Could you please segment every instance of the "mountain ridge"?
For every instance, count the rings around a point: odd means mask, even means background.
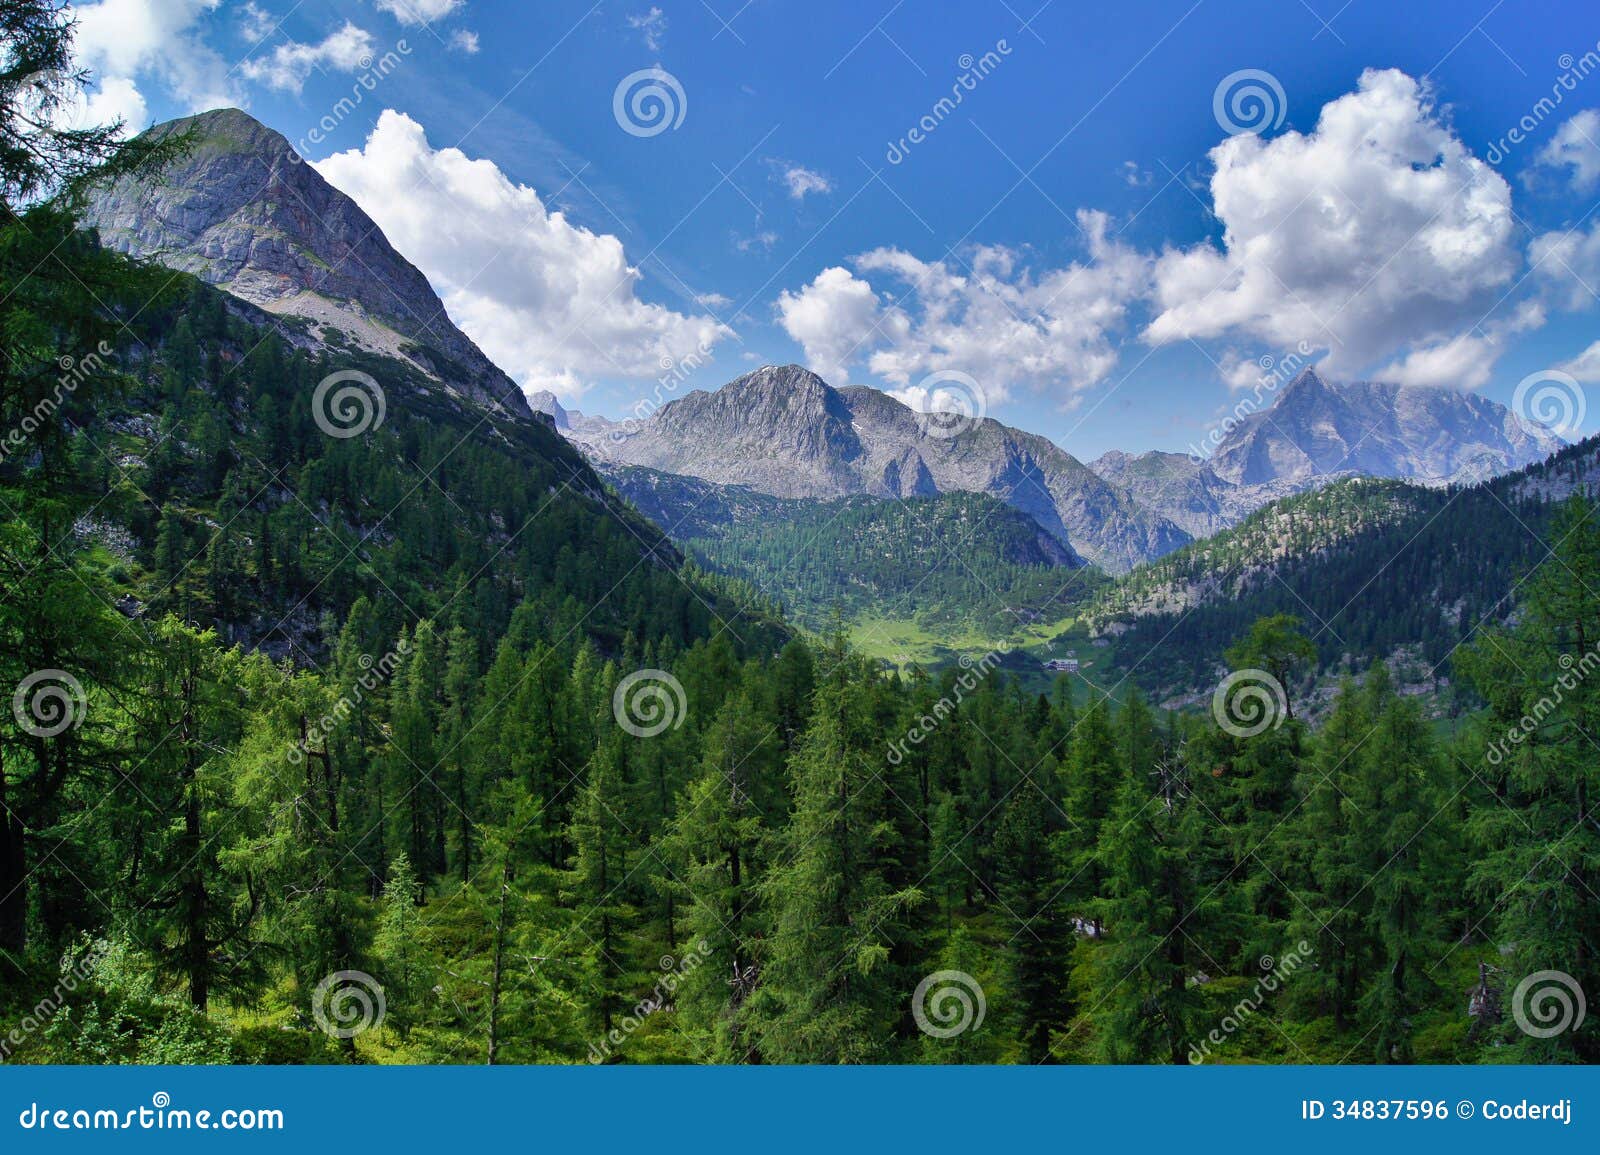
[[[916,412],[879,390],[861,387],[837,389],[798,365],[762,367],[712,392],[698,390],[671,401],[637,426],[601,425],[567,433],[597,461],[618,465],[634,465],[726,485],[742,485],[779,497],[825,499],[859,495],[889,498],[926,497],[949,492],[987,493],[1024,512],[1081,556],[1114,573],[1183,544],[1190,536],[1167,519],[1137,508],[1129,497],[1045,437],[1011,428],[989,418],[975,419],[949,437],[930,434]]]
[[[158,124],[144,134],[149,140],[181,139],[185,146],[161,169],[160,179],[127,176],[93,190],[83,218],[108,248],[194,275],[274,315],[302,319],[317,342],[336,349],[348,341],[371,352],[402,359],[477,402],[527,419],[533,412],[520,388],[454,324],[422,272],[395,249],[368,215],[300,158],[284,137],[240,109],[223,108]]]

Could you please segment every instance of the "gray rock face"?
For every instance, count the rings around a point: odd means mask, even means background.
[[[1285,388],[1271,407],[1246,417],[1216,449],[1208,463],[1217,476],[1238,486],[1287,481],[1304,482],[1342,472],[1436,484],[1503,473],[1540,460],[1563,447],[1560,437],[1523,422],[1505,407],[1481,397],[1452,389],[1411,387],[1372,382],[1331,384],[1309,368]]]
[[[572,428],[569,412],[562,406],[554,393],[547,390],[540,390],[526,396],[534,413],[542,413],[550,417],[555,427],[564,432]]]
[[[331,330],[374,352],[401,357],[473,400],[525,417],[532,413],[518,386],[451,322],[423,274],[395,251],[370,217],[296,155],[286,139],[238,109],[222,109],[155,126],[152,136],[189,132],[194,145],[156,177],[125,178],[97,191],[85,217],[109,247],[195,275],[272,313],[306,318],[324,343],[338,343]]]
[[[1208,537],[1232,526],[1263,505],[1321,482],[1276,481],[1246,486],[1236,485],[1219,477],[1209,464],[1188,454],[1153,451],[1135,455],[1113,450],[1090,463],[1090,468],[1113,485],[1126,490],[1138,505],[1163,515],[1197,539]],[[1322,480],[1349,475],[1341,472]]]
[[[857,387],[836,390],[805,369],[792,365],[765,367],[732,382],[715,393],[695,392],[666,404],[643,424],[572,436],[598,460],[645,467],[789,498],[829,498],[860,494],[882,497],[928,496],[961,491],[989,494],[1024,512],[1082,556],[1113,573],[1181,546],[1190,536],[1166,518],[1139,508],[1129,497],[1048,440],[984,418],[952,437],[929,436],[915,412],[880,390]]]
[[[1105,480],[1128,491],[1139,505],[1167,517],[1195,537],[1206,537],[1231,527],[1274,500],[1352,476],[1404,479],[1430,485],[1477,482],[1540,461],[1564,445],[1558,437],[1521,421],[1505,407],[1480,397],[1451,390],[1372,383],[1332,384],[1309,369],[1284,388],[1271,407],[1244,418],[1204,462],[1188,454],[1155,452],[1133,455],[1113,450],[1090,464]]]

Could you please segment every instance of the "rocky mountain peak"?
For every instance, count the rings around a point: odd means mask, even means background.
[[[1075,459],[1047,440],[985,420],[952,436],[931,436],[911,409],[881,390],[859,387],[836,389],[800,365],[766,366],[738,378],[714,392],[698,391],[670,402],[628,432],[577,429],[568,434],[591,455],[614,466],[631,465],[784,498],[833,498],[856,495],[886,498],[926,497],[961,492],[989,494],[1031,517],[1059,543],[1114,571],[1182,545],[1188,535],[1166,519],[1146,514]]]
[[[1527,425],[1502,405],[1463,390],[1366,381],[1333,383],[1313,369],[1307,369],[1281,390],[1270,407],[1247,416],[1218,445],[1207,462],[1219,477],[1238,486],[1287,482],[1306,484],[1346,472],[1436,484],[1506,472],[1540,460],[1565,444],[1549,431]]]
[[[148,130],[158,140],[183,133],[189,146],[157,173],[123,178],[95,192],[85,217],[108,247],[190,273],[272,313],[306,319],[315,337],[333,348],[347,341],[372,351],[410,361],[428,375],[474,400],[526,417],[531,412],[520,388],[453,324],[422,272],[396,252],[368,215],[300,158],[286,139],[241,110],[229,107],[165,123]]]
[[[540,390],[527,395],[527,400],[534,413],[547,415],[558,430],[565,431],[572,429],[572,422],[568,412],[562,405],[556,395],[548,390]]]

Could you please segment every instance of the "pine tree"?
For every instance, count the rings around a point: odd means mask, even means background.
[[[1552,554],[1527,581],[1524,621],[1511,631],[1492,631],[1462,652],[1457,665],[1489,703],[1487,719],[1467,766],[1483,786],[1474,789],[1469,831],[1483,849],[1468,875],[1471,883],[1496,912],[1494,926],[1498,941],[1516,944],[1515,967],[1524,976],[1550,970],[1564,972],[1582,990],[1600,989],[1600,832],[1591,818],[1595,799],[1600,796],[1600,770],[1593,754],[1593,737],[1600,732],[1600,679],[1592,676],[1600,665],[1600,596],[1600,532],[1593,505],[1582,496],[1569,499],[1553,522]],[[1506,1026],[1506,1038],[1519,1056],[1532,1061],[1595,1061],[1600,1055],[1594,1030],[1577,1029],[1538,1038]]]
[[[886,965],[908,909],[921,900],[920,891],[891,889],[878,862],[886,832],[882,781],[871,753],[850,744],[851,712],[859,707],[859,689],[844,681],[844,661],[835,662],[833,682],[819,689],[813,719],[789,764],[794,811],[762,893],[771,926],[754,1012],[760,1054],[777,1062],[857,1062],[885,1058],[897,1024],[908,1016],[908,995]]]
[[[682,928],[686,950],[703,951],[707,962],[688,973],[676,996],[679,1021],[697,1060],[708,1062],[757,1062],[760,1057],[747,1018],[746,1004],[759,979],[758,954],[763,915],[757,896],[764,866],[763,845],[767,832],[753,795],[762,766],[758,755],[770,736],[760,732],[748,698],[741,694],[729,699],[710,731],[699,775],[690,785],[659,851],[666,866],[666,884],[675,888],[685,905]]]
[[[1065,824],[1059,806],[1031,781],[1019,786],[1005,810],[995,837],[999,908],[1006,916],[1010,934],[1003,951],[1009,974],[1009,987],[1015,999],[1026,1060],[1036,1064],[1050,1059],[1051,1033],[1065,1024],[1069,1016],[1066,993],[1066,960],[1073,944],[1074,924],[1061,895],[1063,879],[1056,853]]]
[[[1106,942],[1099,966],[1092,1014],[1099,1031],[1102,1058],[1116,1063],[1188,1062],[1188,1048],[1204,1031],[1205,1007],[1198,987],[1190,980],[1209,963],[1204,945],[1212,935],[1216,897],[1201,887],[1195,873],[1207,822],[1183,778],[1158,776],[1154,791],[1148,770],[1123,776],[1115,807],[1103,826],[1101,841],[1106,873],[1104,911]]]
[[[1106,700],[1095,701],[1084,713],[1073,736],[1071,754],[1064,764],[1065,802],[1068,829],[1060,835],[1066,886],[1065,897],[1074,905],[1076,915],[1090,922],[1097,933],[1102,927],[1094,906],[1104,891],[1106,870],[1102,855],[1102,829],[1115,802],[1121,777],[1116,770],[1117,755]]]

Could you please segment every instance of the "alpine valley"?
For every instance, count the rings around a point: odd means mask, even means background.
[[[0,13],[0,683],[12,704],[0,717],[0,1060],[7,1064],[527,1064],[1568,1063],[1600,1060],[1595,1031],[1529,1032],[1500,996],[1513,975],[1561,972],[1600,990],[1595,756],[1600,660],[1600,439],[1568,443],[1471,390],[1334,379],[1311,365],[1237,394],[1196,453],[1114,451],[1082,461],[1069,446],[986,415],[915,410],[886,391],[775,363],[691,392],[670,376],[626,419],[570,410],[519,367],[402,220],[247,111],[216,108],[135,133],[77,125],[89,106],[72,45],[82,7],[17,0]],[[461,148],[428,154],[614,261],[619,296],[639,277],[621,250]],[[342,60],[340,42],[263,48],[242,71],[281,94]],[[657,180],[686,136],[626,133],[622,93],[590,114]],[[830,181],[774,154],[751,163],[796,214],[816,212]],[[458,62],[499,45],[416,34]],[[184,79],[200,57],[176,34],[161,45]],[[1285,137],[1219,144],[1216,155],[1257,157]],[[640,297],[635,319],[670,327],[681,315]],[[1116,248],[1099,217],[1083,216],[1098,260]],[[1432,144],[1401,175],[1431,186]],[[981,96],[1026,77],[1023,51]]]
[[[1358,532],[1406,535],[1412,524],[1398,513],[1454,509],[1459,495],[1560,453],[1563,440],[1486,399],[1450,389],[1330,382],[1309,367],[1278,387],[1259,390],[1208,455],[1112,451],[1086,465],[1049,440],[985,418],[953,422],[954,432],[875,388],[834,388],[801,366],[757,369],[712,393],[696,392],[665,402],[645,419],[615,422],[568,411],[549,393],[532,401],[617,489],[706,570],[728,577],[810,629],[843,623],[856,646],[889,662],[935,664],[989,649],[1025,651],[1032,666],[1071,650],[1085,669],[1107,656],[1120,671],[1134,668],[1137,639],[1163,627],[1160,611],[1184,617],[1185,660],[1139,679],[1166,700],[1207,682],[1220,658],[1223,632],[1204,643],[1193,609],[1231,603],[1289,565],[1313,564]],[[1319,634],[1328,669],[1403,652],[1413,642],[1436,654],[1448,633],[1434,620],[1369,637],[1363,625]],[[1508,592],[1526,553],[1514,551],[1504,562],[1470,573],[1481,594]],[[1326,614],[1342,586],[1313,584]],[[1380,536],[1372,548],[1387,557],[1398,541]],[[1431,604],[1460,619],[1455,597]],[[1347,651],[1333,641],[1345,633],[1362,641]],[[1369,623],[1393,621],[1387,613],[1362,611]],[[1137,626],[1109,655],[1099,652]]]

